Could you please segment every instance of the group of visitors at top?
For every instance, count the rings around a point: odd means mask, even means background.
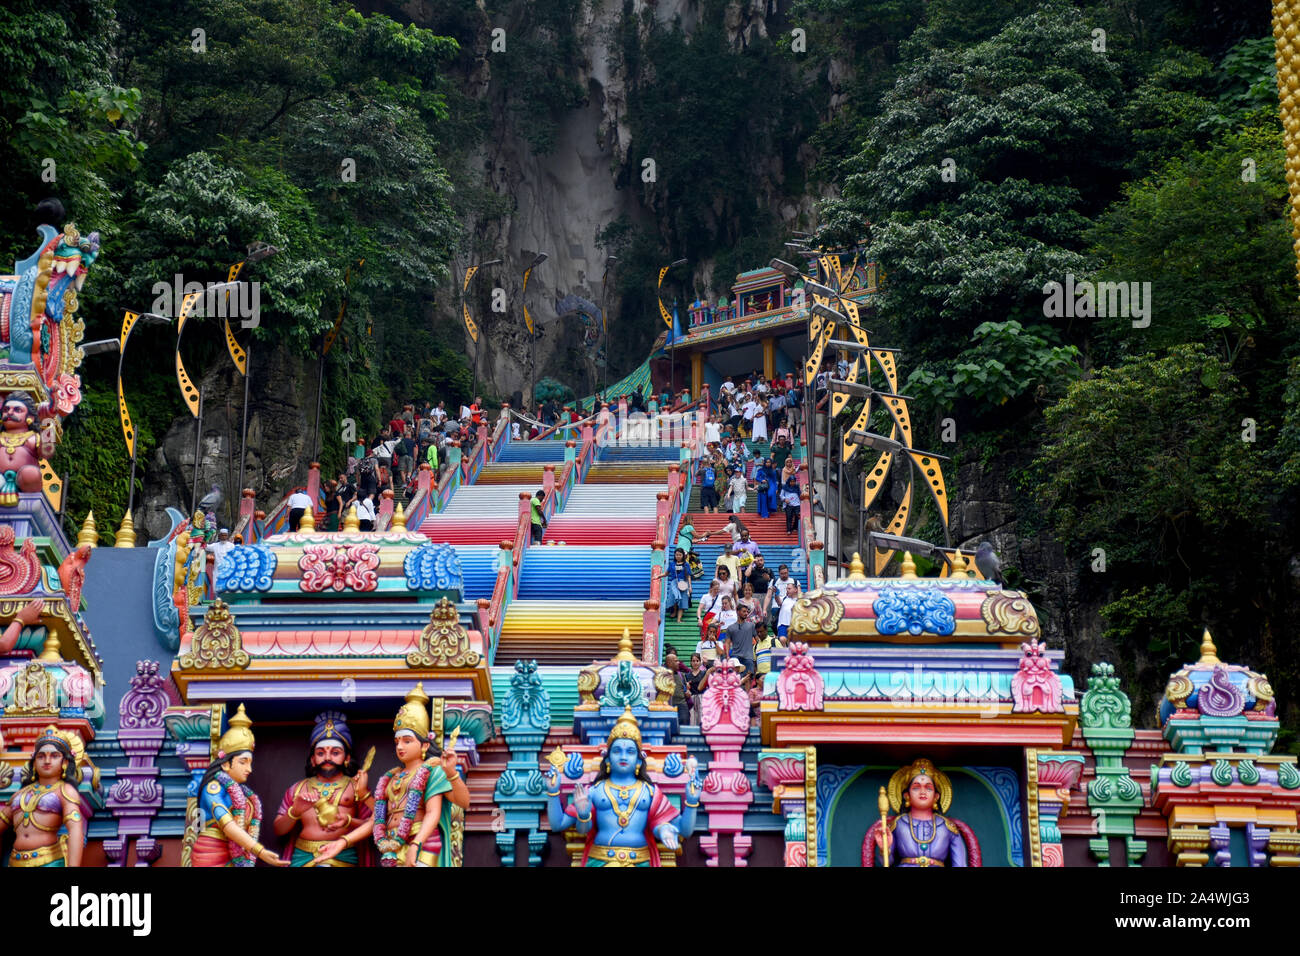
[[[420,464],[427,462],[431,467],[435,485],[446,466],[449,443],[458,442],[462,455],[471,455],[477,442],[479,426],[486,422],[482,398],[477,396],[471,405],[461,407],[459,417],[448,413],[445,401],[407,404],[382,427],[371,441],[356,445],[343,473],[325,483],[325,530],[337,530],[351,507],[355,503],[361,531],[373,530],[383,492],[391,490],[398,499],[410,499],[416,487]],[[302,515],[315,503],[302,491],[290,496],[289,530],[297,531]]]
[[[795,435],[799,426],[803,392],[801,383],[792,379],[769,382],[746,379],[739,389],[729,377],[721,386],[718,412],[705,424],[705,449],[694,477],[700,488],[700,507],[707,513],[715,513],[724,503],[732,514],[745,514],[749,491],[755,492],[757,515],[762,518],[785,510],[787,535],[796,533],[801,491],[798,481],[797,464],[792,455]],[[744,439],[748,435],[752,445],[767,445],[766,454],[756,456]]]

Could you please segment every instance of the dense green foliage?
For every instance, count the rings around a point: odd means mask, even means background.
[[[450,256],[458,238],[441,125],[448,119],[446,69],[460,49],[454,39],[328,0],[193,0],[181,4],[124,0],[118,4],[75,4],[75,15],[62,16],[29,2],[8,10],[0,27],[0,60],[11,78],[0,101],[0,149],[10,152],[19,186],[4,197],[10,221],[23,221],[40,196],[57,192],[83,228],[99,228],[105,241],[91,289],[112,289],[112,296],[87,297],[88,337],[112,337],[124,308],[174,313],[175,303],[155,283],[219,281],[253,242],[269,243],[279,252],[244,272],[262,285],[260,326],[250,334],[262,347],[314,356],[339,309],[345,271],[352,265],[348,319],[327,363],[326,424],[349,417],[371,430],[383,411],[414,397],[463,400],[470,388],[460,340],[432,330],[429,315],[434,290],[448,280]],[[142,463],[180,408],[171,374],[168,334],[141,331],[127,356],[131,403],[140,427]],[[118,447],[111,418],[88,425],[96,440],[93,468],[84,449],[63,451],[55,466],[88,476],[72,485],[73,518],[93,504],[103,517],[121,508],[125,471],[105,465]],[[220,334],[209,319],[186,335],[186,362],[195,369],[226,360]],[[97,365],[86,374],[87,409],[97,410],[112,398]],[[57,160],[58,180],[43,184],[34,156]],[[28,239],[6,232],[20,255]],[[326,461],[341,450],[325,443]],[[421,361],[395,361],[412,353]]]
[[[1202,5],[1170,2],[1143,8],[1046,0],[1034,7],[935,2],[901,49],[895,81],[864,120],[861,145],[842,159],[842,195],[825,205],[824,242],[849,241],[864,234],[888,278],[870,324],[905,348],[922,418],[956,417],[963,427],[965,458],[1036,457],[1033,467],[1013,471],[1025,497],[1014,503],[1022,531],[1037,521],[1058,540],[1080,580],[1075,599],[1102,616],[1103,634],[1146,720],[1163,675],[1193,652],[1204,625],[1236,653],[1284,679],[1300,671],[1300,655],[1281,638],[1297,610],[1289,569],[1300,520],[1297,507],[1300,333],[1270,38],[1264,16],[1245,12],[1205,30]],[[1149,283],[1150,325],[1122,317],[1048,317],[1047,282],[1065,283],[1068,273],[1077,280]],[[838,11],[830,0],[806,7]]]
[[[1019,533],[1058,541],[1079,581],[1077,603],[1096,612],[1131,691],[1152,689],[1210,624],[1224,649],[1269,671],[1278,685],[1300,674],[1300,652],[1282,639],[1300,611],[1288,569],[1300,531],[1300,330],[1267,7],[1196,0],[790,0],[763,19],[721,0],[692,4],[685,22],[623,0],[597,45],[581,35],[594,10],[586,0],[446,0],[422,6],[417,27],[334,0],[72,0],[60,16],[30,0],[0,12],[0,152],[13,183],[0,202],[9,257],[30,253],[29,209],[47,193],[61,194],[81,226],[102,232],[106,248],[82,307],[90,338],[114,336],[122,309],[151,307],[156,281],[218,279],[254,240],[281,250],[249,271],[265,284],[257,343],[313,358],[347,290],[348,318],[326,365],[325,432],[349,416],[364,430],[409,397],[468,398],[472,380],[461,332],[432,323],[435,290],[455,285],[453,256],[496,258],[515,197],[495,191],[506,130],[537,154],[562,148],[562,123],[595,105],[581,78],[605,73],[631,140],[610,172],[644,212],[605,223],[595,242],[620,260],[611,275],[610,382],[641,361],[662,326],[652,295],[660,266],[682,257],[691,263],[665,279],[665,300],[728,295],[732,276],[781,254],[792,230],[821,226],[815,241],[836,246],[864,240],[886,277],[868,323],[879,340],[901,348],[919,444],[941,449],[934,424],[949,416],[959,423],[959,462],[1010,461]],[[92,504],[115,522],[126,485],[106,361],[92,358],[85,374],[86,414],[73,418],[57,467],[73,472],[73,518]],[[127,363],[143,461],[181,409],[171,380],[170,333],[142,328]],[[1151,324],[1136,328],[1128,316],[1056,318],[1044,311],[1046,285],[1075,280],[1150,284]],[[226,361],[217,330],[201,322],[185,351],[194,366]],[[55,159],[57,182],[42,182],[42,158]],[[505,29],[506,48],[489,51],[493,28]],[[587,63],[591,49],[607,49],[608,63]]]

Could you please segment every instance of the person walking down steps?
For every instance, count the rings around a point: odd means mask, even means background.
[[[531,540],[533,544],[541,544],[547,522],[543,511],[545,495],[545,489],[539,489],[530,500]]]

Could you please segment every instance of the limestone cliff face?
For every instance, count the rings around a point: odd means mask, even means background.
[[[204,395],[198,495],[201,499],[215,483],[223,489],[227,498],[216,515],[221,525],[232,526],[237,517],[239,492],[245,487],[254,489],[259,507],[268,510],[291,488],[305,484],[312,449],[317,380],[315,363],[284,348],[257,347],[251,352],[247,451],[243,480],[239,475],[244,383],[227,359],[216,363],[208,370],[191,370]],[[145,471],[144,494],[136,499],[144,514],[136,517],[136,530],[152,539],[167,533],[171,527],[165,508],[175,507],[188,512],[193,495],[196,420],[188,415],[175,421],[151,456]]]
[[[483,185],[507,200],[509,212],[502,216],[466,222],[467,248],[491,249],[505,261],[474,282],[505,290],[506,313],[476,310],[481,330],[477,375],[499,394],[528,393],[533,360],[520,306],[523,272],[537,252],[550,257],[529,277],[528,309],[544,328],[536,347],[537,379],[551,374],[581,390],[594,367],[574,368],[570,354],[573,340],[580,333],[575,322],[553,323],[555,301],[572,293],[599,304],[605,252],[596,245],[596,233],[621,217],[646,225],[650,220],[635,191],[621,188],[618,183],[632,140],[627,104],[627,78],[612,68],[609,44],[622,12],[622,0],[593,0],[578,30],[583,53],[579,82],[586,91],[586,103],[562,116],[553,149],[537,154],[504,116],[497,115],[470,167],[482,171]],[[491,24],[484,20],[476,41],[475,66],[465,85],[478,99],[496,100],[489,45]],[[680,12],[689,25],[692,1],[681,0],[657,6],[657,15],[668,19]],[[438,319],[460,325],[458,308],[442,308]],[[456,264],[458,276],[473,261],[466,257]],[[456,303],[456,292],[439,300]]]

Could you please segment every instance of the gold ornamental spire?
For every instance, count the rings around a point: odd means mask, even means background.
[[[900,577],[904,579],[917,579],[916,569],[916,565],[910,552],[904,552],[901,568],[901,572]]]
[[[406,531],[406,516],[403,505],[399,502],[397,504],[391,520],[391,526],[390,530],[399,531]]]
[[[80,531],[77,538],[77,546],[87,545],[92,548],[97,546],[99,537],[93,513],[93,510],[89,511]]]
[[[360,531],[360,526],[358,513],[356,504],[354,502],[349,509],[345,517],[342,530],[345,532],[355,533]]]
[[[630,661],[634,662],[635,658],[632,651],[632,642],[629,629],[625,627],[619,643],[619,650],[613,661]]]
[[[1198,663],[1204,665],[1212,666],[1221,663],[1217,655],[1217,650],[1208,628],[1204,630],[1201,647],[1201,657]]]
[[[128,510],[124,515],[115,539],[114,544],[114,548],[134,548],[136,545],[136,536],[132,516]]]
[[[865,580],[865,567],[859,552],[854,551],[851,562],[850,562],[848,579],[853,580]]]

